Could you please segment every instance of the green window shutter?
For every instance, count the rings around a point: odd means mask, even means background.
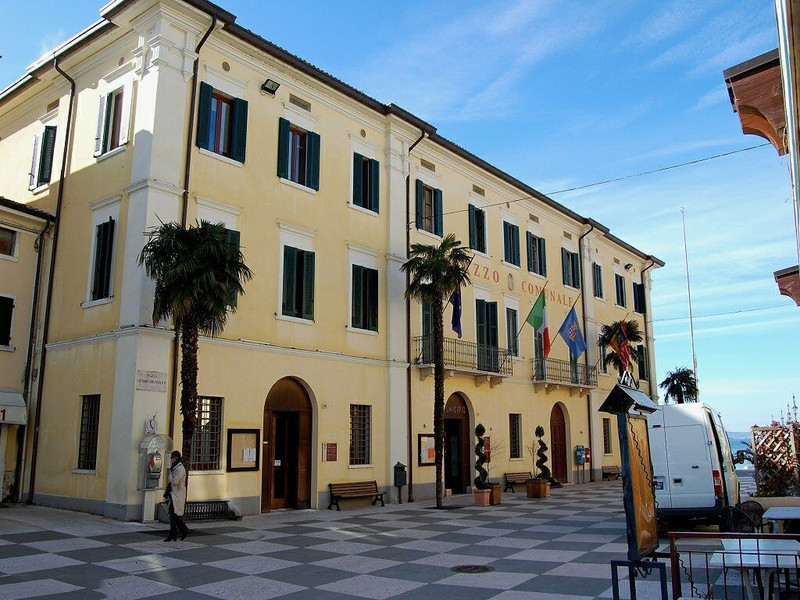
[[[534,252],[535,239],[532,233],[528,231],[526,234],[526,240],[527,262],[527,269],[530,273],[534,271]]]
[[[228,243],[235,247],[236,251],[238,252],[240,248],[240,232],[236,230],[226,229],[226,239]],[[238,298],[238,291],[234,285],[229,285],[230,306],[233,307],[237,306]]]
[[[278,145],[278,152],[277,173],[280,178],[288,179],[289,175],[289,155],[290,133],[290,122],[283,118],[279,118]]]
[[[476,321],[477,343],[485,346],[488,342],[487,335],[486,301],[478,299],[480,300],[476,300]]]
[[[307,133],[308,145],[308,149],[306,165],[307,167],[307,186],[317,191],[319,190],[321,139],[319,134],[310,131]]]
[[[569,270],[569,252],[564,248],[561,249],[562,263],[562,280],[564,285],[567,285],[569,282],[570,271]]]
[[[511,308],[506,308],[506,314],[507,336],[508,348],[515,357],[519,355],[518,349],[517,328],[518,327],[517,320],[517,311]]]
[[[510,262],[511,247],[510,238],[510,228],[509,223],[503,222],[503,235],[504,249],[503,260],[506,262]]]
[[[315,253],[306,251],[304,253],[303,276],[303,296],[302,317],[306,319],[313,320],[314,316],[314,295],[315,273]]]
[[[94,268],[93,280],[92,301],[109,297],[110,291],[111,271],[113,255],[114,230],[115,224],[113,219],[109,217],[109,220],[98,225],[96,229],[95,263]]]
[[[283,284],[282,314],[286,316],[295,316],[295,309],[296,303],[295,298],[295,294],[297,286],[296,276],[297,264],[297,249],[289,246],[284,246]]]
[[[433,333],[433,312],[431,303],[423,301],[422,304],[422,337],[431,336]]]
[[[545,277],[547,276],[546,255],[546,246],[544,238],[538,238],[539,250],[539,264],[540,270],[539,274]]]
[[[580,289],[581,285],[580,268],[580,262],[579,257],[577,253],[572,253],[572,258],[571,262],[572,266],[573,287]]]
[[[378,331],[378,271],[374,269],[365,269],[365,281],[368,283],[367,296],[368,309],[367,314],[367,329],[374,331]]]
[[[352,265],[352,320],[351,325],[355,328],[364,328],[363,309],[363,281],[364,279],[363,274],[364,268],[358,265]]]
[[[423,183],[420,179],[416,179],[416,228],[421,230],[424,226],[424,188]]]
[[[233,103],[233,117],[232,121],[233,137],[231,151],[231,158],[242,163],[245,162],[247,130],[248,102],[242,99],[236,98]]]
[[[438,236],[443,237],[443,203],[442,192],[439,188],[434,191],[434,233]]]
[[[470,204],[468,206],[469,240],[469,247],[472,249],[477,249],[478,246],[477,241],[476,218],[476,209],[474,205]]]
[[[498,348],[498,327],[497,302],[486,302],[487,324],[487,339],[488,345],[494,348]]]
[[[353,196],[352,201],[354,205],[364,207],[363,173],[363,156],[357,153],[353,153]]]
[[[42,140],[42,144],[40,160],[38,167],[38,173],[37,184],[49,183],[51,179],[51,175],[54,152],[54,148],[56,135],[56,126],[45,126]]]
[[[374,159],[370,159],[369,163],[370,175],[369,179],[370,185],[369,196],[370,194],[370,204],[368,208],[377,213],[379,213],[380,180],[380,163]]]
[[[517,266],[520,266],[520,253],[519,232],[519,228],[516,224],[511,226],[512,240],[512,263]]]
[[[0,296],[0,346],[10,346],[11,338],[11,328],[13,313],[14,303],[12,298]]]
[[[196,145],[201,148],[208,149],[210,136],[211,104],[213,88],[205,82],[201,82],[198,97],[198,115],[197,130]]]

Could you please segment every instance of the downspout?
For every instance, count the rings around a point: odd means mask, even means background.
[[[193,132],[196,107],[197,85],[197,78],[199,67],[199,53],[205,43],[215,27],[217,22],[217,16],[212,14],[212,21],[210,26],[198,43],[195,50],[196,57],[194,61],[191,82],[192,89],[191,93],[185,156],[185,167],[183,181],[183,188],[181,218],[180,225],[185,228],[188,214],[189,187],[191,168],[191,161],[193,150]],[[170,406],[168,416],[168,434],[171,440],[174,434],[176,400],[177,396],[179,323],[175,323],[175,335],[172,340],[172,376],[170,390]]]
[[[31,371],[36,328],[41,281],[40,275],[44,252],[44,236],[52,224],[48,221],[38,235],[36,246],[38,253],[35,271],[35,277],[31,313],[30,327],[24,374],[23,395],[26,406],[30,406],[30,400],[29,396]],[[22,472],[26,444],[25,427],[19,427],[17,431],[17,454],[15,465],[14,491],[19,502],[21,499],[21,493],[20,484],[22,480]]]
[[[582,314],[583,328],[584,332],[588,335],[588,325],[586,313],[586,294],[588,287],[588,283],[583,281],[583,293],[581,293]],[[587,395],[587,410],[588,432],[588,437],[591,448],[593,428],[591,401],[591,391]],[[590,229],[580,236],[578,241],[579,251],[579,263],[582,268],[583,262],[583,239],[595,229],[594,223],[590,223]],[[587,376],[589,372],[589,354],[586,350],[584,353],[584,359]],[[590,462],[590,482],[595,482],[594,470]]]
[[[35,415],[31,462],[31,473],[27,503],[33,503],[35,488],[39,433],[43,400],[43,389],[45,373],[51,309],[58,244],[58,238],[65,186],[66,168],[69,147],[76,87],[75,81],[58,66],[58,57],[53,58],[53,68],[70,83],[70,92],[63,149],[52,242],[52,250],[44,312],[42,338],[37,389],[37,403]]]
[[[649,364],[652,353],[649,342],[649,329],[648,324],[649,312],[647,306],[647,292],[644,295],[644,311],[643,320],[644,324],[645,346],[648,355],[647,358]],[[641,271],[642,283],[643,287],[645,284],[644,277],[646,271],[652,268],[655,264],[655,260],[649,256],[650,264]],[[653,386],[652,375],[650,376],[650,397],[655,401],[654,387]],[[648,370],[650,366],[648,363]]]
[[[407,348],[407,370],[406,374],[407,392],[407,437],[408,467],[408,503],[413,502],[413,459],[414,455],[412,437],[412,393],[411,389],[412,379],[411,317],[410,313],[411,307],[411,300],[406,294],[406,326]],[[406,179],[406,259],[410,252],[410,232],[411,228],[410,213],[410,152],[426,137],[426,132],[423,128],[420,136],[408,149],[409,169]],[[406,270],[406,291],[410,282],[410,275]]]

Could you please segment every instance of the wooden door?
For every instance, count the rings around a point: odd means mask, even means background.
[[[552,409],[550,423],[550,431],[552,466],[552,473],[553,477],[561,482],[567,482],[567,463],[566,430],[565,419],[563,411],[559,405],[555,405]]]
[[[464,492],[464,486],[462,474],[463,471],[462,466],[463,456],[462,458],[461,420],[455,419],[445,419],[445,468],[444,483],[446,488],[451,489],[454,494],[459,494]]]
[[[298,413],[277,412],[272,415],[272,438],[273,442],[272,467],[272,492],[270,502],[270,509],[296,507],[298,463]]]

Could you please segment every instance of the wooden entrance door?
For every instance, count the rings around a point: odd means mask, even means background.
[[[551,455],[552,459],[552,474],[554,478],[563,483],[567,481],[567,463],[566,430],[565,417],[562,409],[557,403],[553,408],[551,413],[550,424]]]
[[[469,413],[466,403],[460,394],[454,393],[448,398],[445,409],[444,485],[455,494],[460,494],[465,492],[470,480],[471,453],[469,429]]]
[[[312,417],[310,400],[304,388],[295,379],[285,378],[276,383],[270,391],[265,404],[263,424],[262,479],[261,510],[265,512],[280,508],[309,508],[311,493],[311,433]]]

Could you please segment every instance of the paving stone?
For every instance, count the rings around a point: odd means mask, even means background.
[[[206,584],[190,588],[191,591],[226,600],[240,600],[245,598],[253,600],[265,600],[286,595],[293,592],[298,592],[306,589],[305,587],[275,580],[268,580],[255,576],[244,576],[236,579]]]
[[[425,585],[419,582],[367,575],[359,576],[320,586],[317,588],[323,590],[349,594],[359,597],[375,600],[381,600],[394,597],[403,593]]]
[[[80,587],[52,579],[38,579],[40,580],[4,584],[0,579],[0,598],[7,600],[16,600],[26,598],[30,598],[61,594],[83,589]]]

